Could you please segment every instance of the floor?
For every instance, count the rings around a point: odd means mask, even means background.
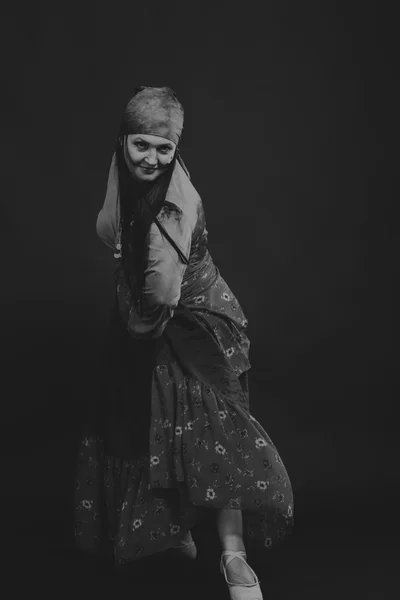
[[[13,512],[21,512],[28,524],[22,527],[6,519],[5,529],[9,534],[8,555],[10,559],[5,574],[11,577],[11,588],[15,594],[6,596],[19,598],[29,592],[44,598],[67,597],[72,593],[74,598],[106,598],[123,596],[149,599],[170,596],[176,599],[185,598],[230,599],[226,586],[218,570],[219,546],[214,534],[204,526],[193,532],[198,546],[198,558],[194,561],[173,556],[168,553],[139,561],[117,575],[109,562],[102,563],[76,550],[69,527],[68,508],[65,502],[48,497],[34,498],[14,498]],[[399,555],[392,535],[375,535],[356,525],[351,529],[343,518],[329,524],[315,515],[308,520],[300,515],[293,535],[283,548],[274,551],[261,558],[249,555],[249,561],[261,580],[264,598],[285,599],[330,600],[343,599],[384,600],[399,597]],[[42,508],[50,507],[48,521],[35,518],[34,507],[40,503]]]

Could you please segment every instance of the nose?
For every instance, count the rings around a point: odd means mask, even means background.
[[[155,166],[157,163],[157,156],[156,149],[154,148],[152,148],[147,152],[145,160],[148,165],[151,166]]]

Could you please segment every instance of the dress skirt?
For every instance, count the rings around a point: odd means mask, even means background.
[[[239,374],[232,369],[204,322],[185,310],[177,313],[161,337],[154,341],[136,341],[127,332],[122,322],[115,316],[107,346],[111,350],[106,362],[109,366],[103,393],[98,400],[79,444],[75,488],[75,535],[78,547],[87,552],[113,556],[116,566],[171,548],[195,525],[200,511],[227,508],[242,510],[245,546],[273,547],[290,533],[293,522],[293,494],[288,474],[276,448],[261,424],[250,414],[247,371]]]

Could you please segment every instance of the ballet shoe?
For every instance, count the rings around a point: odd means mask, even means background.
[[[263,600],[263,598],[260,586],[260,582],[253,570],[248,564],[246,560],[246,553],[242,551],[234,551],[226,550],[222,552],[220,566],[221,573],[223,574],[228,585],[231,600]],[[235,557],[243,561],[247,566],[255,581],[254,583],[243,583],[241,584],[229,582],[226,571],[226,567]]]

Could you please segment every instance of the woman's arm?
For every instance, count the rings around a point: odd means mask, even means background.
[[[182,280],[187,266],[181,259],[175,249],[162,233],[156,223],[152,223],[148,236],[148,263],[145,271],[141,302],[138,311],[135,306],[130,309],[128,324],[128,330],[134,338],[152,338],[161,336],[168,321],[173,317],[174,310],[180,301]],[[164,218],[160,219],[162,225],[166,231],[188,260],[189,259],[194,221],[190,214],[184,213],[178,209],[174,211],[168,211],[168,216],[164,211]]]

